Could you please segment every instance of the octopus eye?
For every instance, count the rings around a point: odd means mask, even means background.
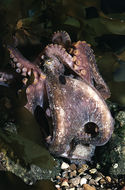
[[[85,129],[85,133],[91,134],[91,137],[96,137],[99,133],[99,127],[93,122],[89,122],[87,123],[86,123],[84,127]]]
[[[59,75],[59,82],[64,85],[66,84],[66,80],[64,75]]]

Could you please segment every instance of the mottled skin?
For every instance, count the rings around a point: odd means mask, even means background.
[[[100,146],[104,144],[108,141],[111,136],[113,130],[113,126],[114,122],[106,104],[97,90],[88,84],[87,82],[72,78],[73,77],[63,75],[60,70],[60,62],[56,62],[52,61],[52,62],[49,61],[44,64],[45,72],[47,76],[46,85],[47,93],[49,100],[50,109],[52,117],[53,123],[54,128],[53,129],[52,139],[50,142],[49,148],[52,153],[61,156],[72,157],[72,152],[71,147],[75,142],[79,142],[83,145],[87,144],[91,144],[95,146]],[[60,80],[60,73],[65,79],[65,83]],[[87,132],[89,127],[89,123],[93,129]],[[92,133],[95,129],[96,131],[94,137]]]
[[[53,132],[46,138],[50,152],[58,156],[66,157],[72,159],[79,159],[90,160],[94,152],[95,146],[100,146],[106,143],[110,139],[113,129],[114,122],[109,110],[104,100],[110,96],[110,91],[99,73],[97,68],[93,52],[89,45],[85,42],[78,41],[78,42],[72,44],[69,36],[66,32],[63,31],[54,33],[52,40],[52,44],[46,46],[39,56],[36,58],[36,62],[31,62],[24,58],[18,50],[9,46],[8,47],[11,59],[11,64],[16,70],[16,71],[24,76],[23,83],[29,87],[26,88],[27,101],[26,108],[33,113],[38,105],[44,109]],[[33,81],[31,84],[27,85],[27,81],[33,76]],[[39,67],[40,63],[44,63],[44,71]],[[48,99],[48,107],[44,107],[44,102]],[[64,74],[68,71],[68,75]]]

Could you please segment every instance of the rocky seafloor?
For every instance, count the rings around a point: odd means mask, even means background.
[[[77,166],[74,164],[69,164],[65,162],[62,162],[61,169],[61,171],[57,177],[56,175],[56,178],[52,180],[55,184],[55,186],[57,189],[58,190],[93,190],[115,190],[120,189],[124,190],[125,188],[125,178],[123,175],[121,178],[117,178],[106,175],[103,174],[100,170],[100,166],[98,163],[95,168],[87,164],[82,164],[81,166]]]
[[[110,190],[125,190],[125,108],[113,103],[107,102],[110,109],[115,120],[115,129],[111,139],[106,145],[96,148],[95,154],[91,162],[86,163],[76,164],[65,161],[61,159],[56,159],[52,156],[48,152],[41,142],[41,134],[39,130],[39,126],[33,117],[25,109],[21,108],[21,109],[13,107],[9,98],[0,98],[0,113],[1,111],[0,120],[0,170],[6,172],[8,171],[14,174],[23,180],[26,184],[31,185],[35,184],[38,180],[48,179],[53,182],[54,186],[53,189],[64,190],[83,190],[99,190],[103,189]],[[47,188],[52,190],[49,186]]]

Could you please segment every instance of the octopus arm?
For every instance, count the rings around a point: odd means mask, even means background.
[[[28,86],[26,89],[27,100],[27,104],[25,106],[30,112],[34,113],[35,108],[39,105],[39,106],[43,106],[43,97],[45,93],[44,82],[46,77],[45,75],[38,66],[33,64],[33,63],[29,61],[21,54],[17,48],[14,48],[10,46],[8,46],[8,49],[10,53],[11,60],[11,64],[16,70],[16,72],[20,73],[24,76],[27,77],[23,79],[23,83],[26,84],[28,80],[28,79],[31,75],[33,72],[33,80],[32,84],[28,85]]]
[[[73,48],[72,52],[74,64],[73,67],[76,72],[77,70],[78,75],[80,76],[91,84],[95,86],[95,87],[100,93],[104,99],[106,99],[110,97],[110,91],[108,87],[104,81],[98,70],[96,63],[95,57],[91,48],[89,44],[88,44],[84,41],[78,41],[78,42],[73,44]]]
[[[72,56],[66,52],[65,47],[64,49],[61,45],[55,44],[51,44],[47,46],[46,46],[44,51],[45,55],[49,58],[52,58],[54,61],[55,57],[58,58],[59,61],[65,65],[71,68],[72,68],[73,64]]]
[[[56,33],[55,31],[52,37],[52,43],[56,44],[61,45],[66,48],[70,46],[71,44],[71,39],[69,35],[66,31],[57,31]]]

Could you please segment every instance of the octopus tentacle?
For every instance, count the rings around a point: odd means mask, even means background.
[[[10,46],[8,46],[8,48],[10,55],[11,60],[10,65],[11,63],[12,67],[16,68],[16,72],[19,73],[20,73],[24,76],[28,75],[31,76],[31,70],[33,70],[35,76],[37,79],[39,74],[40,76],[41,71],[37,65],[33,64],[22,55],[17,48],[14,48]]]
[[[108,87],[103,79],[99,73],[97,66],[95,61],[92,61],[91,64],[92,64],[93,78],[95,82],[95,86],[96,88],[100,93],[104,99],[108,99],[111,95],[110,91]]]
[[[95,85],[96,89],[98,90],[104,99],[106,99],[110,97],[110,91],[106,84],[102,78],[97,68],[95,57],[93,53],[93,50],[91,49],[89,44],[88,44],[84,41],[79,41],[73,44],[72,54],[74,63],[73,67],[76,72],[84,79],[90,83],[90,84]],[[95,81],[95,84],[94,83]]]
[[[14,48],[10,46],[8,46],[8,49],[10,53],[11,60],[11,64],[15,69],[16,67],[16,72],[21,73],[22,73],[23,76],[26,76],[26,78],[24,78],[22,82],[25,84],[27,83],[27,77],[32,75],[31,74],[33,73],[34,78],[33,83],[28,86],[26,90],[27,99],[28,101],[26,105],[25,106],[27,109],[33,113],[34,113],[34,111],[37,106],[38,105],[43,106],[43,98],[45,90],[44,86],[44,82],[46,77],[45,75],[38,66],[32,63],[25,58],[23,56],[18,50],[17,48]]]
[[[69,35],[66,31],[57,31],[56,33],[55,31],[52,37],[52,43],[64,46],[66,48],[70,46],[71,44],[71,39]]]
[[[60,62],[67,66],[72,68],[73,64],[72,56],[66,52],[65,47],[64,49],[61,45],[55,44],[51,44],[47,46],[46,45],[44,52],[46,56],[53,59],[54,60],[56,56],[60,61]]]

